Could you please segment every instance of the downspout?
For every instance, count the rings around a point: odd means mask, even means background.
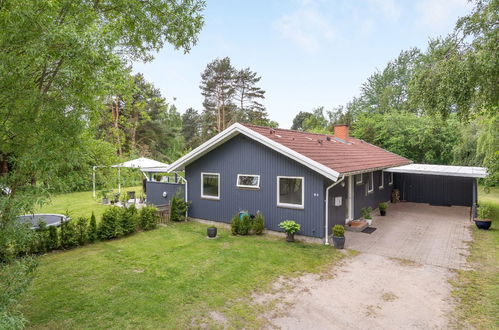
[[[329,206],[329,190],[339,183],[343,181],[345,177],[346,176],[342,176],[339,180],[335,182],[326,188],[326,202],[325,221],[325,230],[324,243],[325,245],[329,245],[328,236],[328,226]]]

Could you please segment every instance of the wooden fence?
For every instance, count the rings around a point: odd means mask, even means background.
[[[157,206],[159,218],[159,223],[166,224],[170,222],[171,220],[171,211],[170,204],[167,204],[163,205],[159,205]]]

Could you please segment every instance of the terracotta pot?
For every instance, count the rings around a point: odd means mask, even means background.
[[[294,239],[294,233],[291,233],[287,232],[286,235],[286,241],[288,242],[292,242],[296,241]]]

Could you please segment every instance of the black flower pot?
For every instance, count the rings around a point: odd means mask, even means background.
[[[489,220],[480,220],[476,219],[474,220],[476,225],[479,229],[487,230],[489,229],[491,225],[491,221]]]
[[[294,237],[294,233],[286,233],[286,241],[289,242],[293,242],[295,241]]]
[[[380,210],[380,215],[382,216],[386,216],[386,210]]]
[[[345,237],[339,237],[333,236],[333,244],[335,248],[339,249],[343,249],[344,247],[345,241]]]
[[[215,238],[217,235],[217,228],[215,227],[208,227],[207,230],[207,234],[209,238]]]

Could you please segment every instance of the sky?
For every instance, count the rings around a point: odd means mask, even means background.
[[[146,80],[153,83],[162,93],[169,103],[174,103],[182,114],[189,107],[202,111],[202,98],[199,87],[201,73],[209,62],[217,58],[230,57],[233,66],[238,69],[247,67],[261,75],[260,87],[266,91],[265,105],[271,119],[277,121],[282,128],[289,128],[295,115],[300,111],[310,111],[320,106],[330,109],[339,105],[344,105],[359,93],[362,83],[377,70],[382,70],[389,61],[395,59],[401,51],[416,47],[425,49],[429,39],[447,35],[453,30],[456,20],[468,13],[473,6],[465,0],[391,0],[251,0],[208,0],[204,13],[205,24],[199,36],[199,41],[188,54],[166,45],[150,63],[134,63],[133,70],[144,74]]]

